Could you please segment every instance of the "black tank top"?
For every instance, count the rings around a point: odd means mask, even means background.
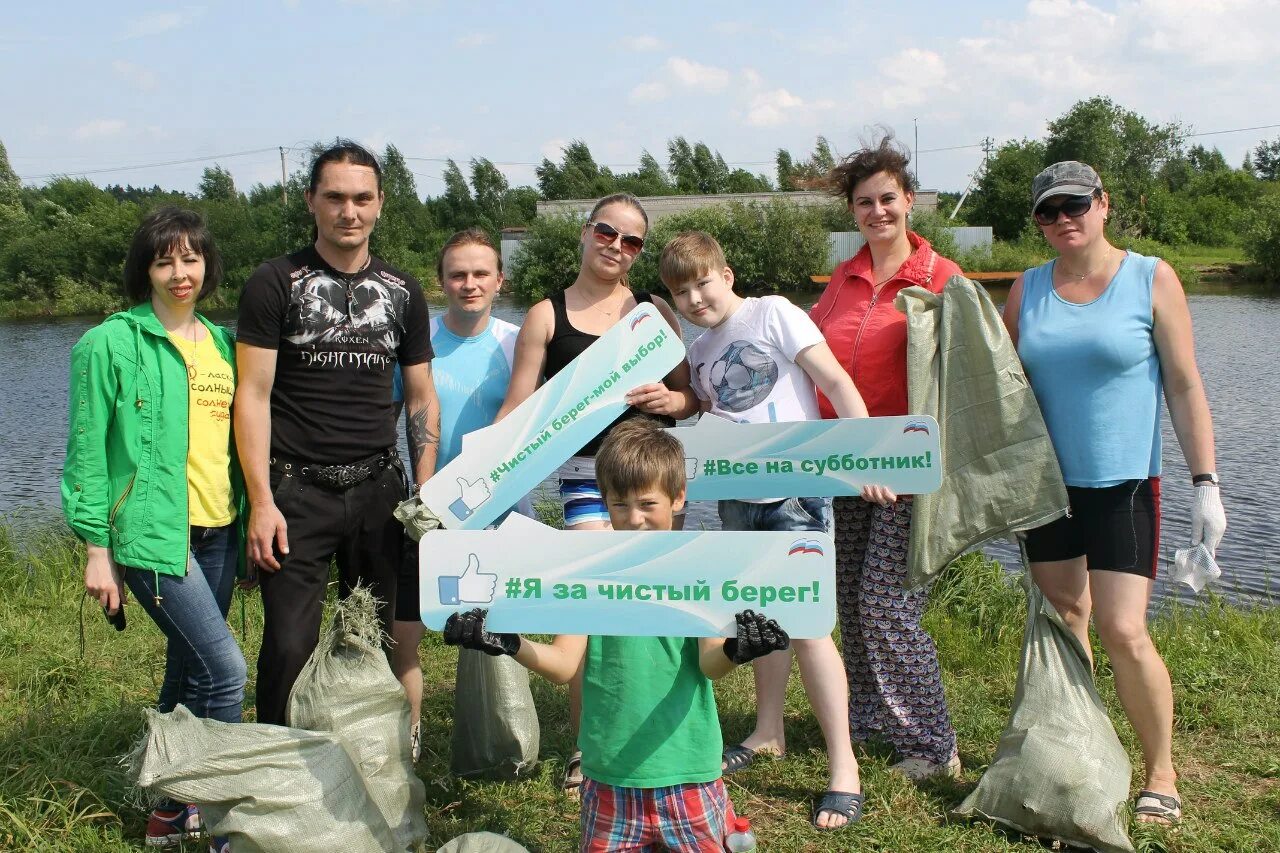
[[[553,334],[547,346],[543,380],[549,380],[585,351],[599,336],[583,332],[574,327],[568,320],[565,294],[563,290],[548,297],[554,312]],[[574,455],[594,457],[611,429],[622,421],[639,416],[651,417],[662,422],[666,426],[675,426],[675,419],[648,415],[633,407],[628,407],[624,413]],[[637,303],[653,303],[651,294],[632,290],[631,294]]]

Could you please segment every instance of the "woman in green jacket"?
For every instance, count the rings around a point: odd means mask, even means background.
[[[243,512],[241,484],[232,441],[230,410],[235,385],[233,340],[229,332],[196,314],[196,303],[216,290],[222,265],[210,233],[198,213],[166,206],[148,215],[135,234],[124,266],[125,292],[136,307],[113,315],[83,336],[72,351],[67,459],[62,482],[63,509],[69,525],[86,544],[85,586],[111,616],[123,609],[127,587],[168,639],[166,667],[157,707],[166,713],[181,703],[197,716],[228,722],[240,722],[246,675],[245,660],[225,621],[241,551],[236,523]],[[200,832],[199,816],[191,806],[170,802],[153,811],[147,830],[148,846],[175,844]]]

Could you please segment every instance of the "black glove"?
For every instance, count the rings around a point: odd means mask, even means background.
[[[789,635],[780,627],[776,621],[752,610],[745,610],[735,615],[737,636],[726,640],[723,647],[724,653],[735,664],[740,665],[773,652],[789,648],[790,642]]]
[[[521,647],[520,635],[512,633],[497,634],[486,630],[486,622],[487,610],[477,608],[463,613],[454,613],[447,619],[443,632],[444,643],[484,652],[492,656],[496,656],[504,654],[514,656]]]

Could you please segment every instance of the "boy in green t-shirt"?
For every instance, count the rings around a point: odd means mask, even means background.
[[[582,666],[584,687],[580,745],[583,775],[580,852],[589,853],[657,847],[692,853],[720,853],[734,817],[721,777],[721,735],[711,681],[758,657],[789,646],[789,637],[774,621],[750,610],[737,614],[736,638],[631,637],[560,635],[547,645],[512,634],[496,634],[486,631],[484,610],[451,615],[443,631],[446,643],[514,657],[522,665],[556,683],[566,683]],[[649,419],[632,419],[613,428],[596,458],[596,477],[614,530],[671,530],[673,514],[685,504],[684,456],[681,444]]]

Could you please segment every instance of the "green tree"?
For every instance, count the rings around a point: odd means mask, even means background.
[[[668,141],[669,166],[668,170],[674,179],[677,192],[683,194],[716,194],[728,191],[728,182],[730,171],[720,154],[711,150],[705,143],[699,142],[692,146],[681,136]]]
[[[1006,143],[989,159],[968,204],[968,221],[978,225],[991,225],[995,237],[1002,239],[1015,239],[1030,222],[1031,188],[1033,179],[1046,165],[1045,145],[1041,141],[1024,139]]]
[[[1099,173],[1111,199],[1113,226],[1146,236],[1153,227],[1159,227],[1146,209],[1147,197],[1154,191],[1157,173],[1165,163],[1179,155],[1186,130],[1177,123],[1159,125],[1151,123],[1136,113],[1118,105],[1105,96],[1096,97],[1078,102],[1066,113],[1048,125],[1049,133],[1045,143],[1045,163],[1067,160],[1079,160],[1093,166]]]
[[[795,166],[792,156],[788,150],[779,148],[775,154],[777,188],[781,191],[788,191],[796,188],[794,183],[795,175]]]
[[[381,159],[384,204],[371,241],[372,251],[392,264],[421,279],[428,274],[433,265],[424,259],[422,250],[431,219],[419,197],[415,179],[403,155],[395,145],[387,144]]]
[[[205,168],[198,186],[199,196],[206,200],[231,202],[240,199],[230,171],[216,164],[214,166]]]
[[[646,248],[630,271],[629,279],[635,288],[660,291],[663,287],[657,273],[657,259],[666,243],[678,232],[693,229],[707,231],[719,241],[743,291],[772,291],[810,283],[810,276],[829,270],[827,230],[817,212],[810,208],[802,208],[792,202],[778,196],[765,203],[755,202],[708,206],[664,217],[650,233]]]
[[[546,157],[535,170],[541,195],[547,199],[597,198],[617,191],[616,178],[608,168],[599,166],[595,161],[586,143],[581,140],[573,140],[563,149],[561,164],[556,164]]]
[[[1262,198],[1251,216],[1244,235],[1244,248],[1247,257],[1264,276],[1274,279],[1275,270],[1280,269],[1280,195],[1270,195]]]
[[[474,190],[474,195],[480,217],[485,221],[489,230],[497,233],[506,223],[505,205],[509,188],[507,179],[490,160],[483,158],[471,159],[471,184]]]
[[[635,172],[624,173],[617,176],[617,182],[620,189],[640,197],[670,195],[675,193],[675,186],[661,165],[651,153],[644,149],[641,155],[639,166]]]
[[[1246,159],[1246,168],[1251,168],[1260,179],[1268,181],[1275,181],[1280,180],[1280,137],[1272,141],[1260,143],[1254,150],[1251,164]]]
[[[21,203],[21,183],[10,164],[5,146],[0,141],[0,206],[7,206],[18,207]]]
[[[527,236],[514,258],[507,276],[515,292],[528,299],[540,299],[571,284],[579,267],[581,255],[580,238],[582,227],[581,221],[572,216],[547,216],[536,219],[531,225]]]

